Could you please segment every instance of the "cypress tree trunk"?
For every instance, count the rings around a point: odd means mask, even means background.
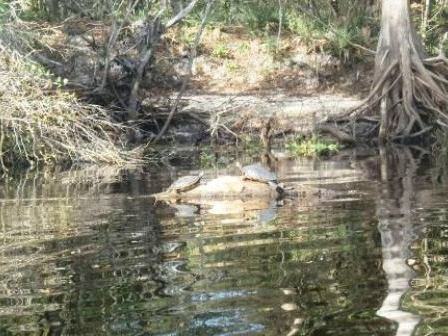
[[[379,142],[385,142],[390,140],[407,138],[421,135],[432,129],[436,124],[448,127],[448,99],[447,88],[448,62],[442,51],[438,57],[427,59],[421,42],[411,21],[409,4],[407,0],[382,0],[382,7],[381,30],[375,63],[375,73],[371,92],[355,114],[379,110]]]

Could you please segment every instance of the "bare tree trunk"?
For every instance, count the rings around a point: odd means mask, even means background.
[[[276,44],[277,51],[280,50],[281,37],[282,31],[283,21],[284,13],[283,15],[284,9],[284,7],[283,0],[278,0],[279,9],[278,13],[279,17],[279,24],[277,38],[277,46]]]
[[[380,110],[380,127],[379,138],[380,142],[419,136],[430,130],[436,123],[445,126],[448,121],[447,111],[448,103],[447,85],[448,63],[445,57],[426,61],[424,49],[411,20],[408,0],[382,0],[381,34],[379,39],[375,64],[375,73],[371,93],[356,112],[358,114],[374,110]]]
[[[427,30],[428,28],[428,24],[432,8],[432,0],[425,0],[425,7],[423,13],[422,23],[421,32],[423,39],[423,41],[426,37]]]
[[[52,20],[58,20],[59,18],[59,0],[48,0],[47,3],[48,13],[51,21]]]

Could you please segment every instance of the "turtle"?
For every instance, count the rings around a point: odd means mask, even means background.
[[[178,179],[172,183],[169,187],[167,191],[177,193],[189,190],[194,188],[201,180],[204,174],[205,173],[201,172],[197,175],[194,175],[184,176]]]
[[[243,175],[243,179],[251,180],[259,182],[266,183],[276,190],[280,193],[283,192],[283,187],[279,185],[277,179],[277,175],[270,171],[260,164],[254,164],[242,167],[238,161],[236,165],[241,171]]]

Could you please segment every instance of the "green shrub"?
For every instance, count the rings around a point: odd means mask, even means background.
[[[340,145],[336,143],[330,142],[314,136],[310,138],[299,137],[286,143],[286,147],[288,151],[295,155],[300,156],[317,156],[330,154],[338,152],[340,149]]]
[[[215,45],[211,53],[213,57],[224,59],[225,58],[231,58],[231,51],[228,47],[227,45],[220,43],[216,45]]]
[[[317,39],[321,38],[323,36],[324,32],[320,30],[316,27],[314,22],[308,18],[293,11],[287,12],[285,26],[286,24],[286,29],[295,34],[299,37],[302,42],[308,45]]]
[[[278,12],[278,4],[275,2],[264,0],[220,0],[215,1],[213,10],[209,17],[208,25],[215,26],[229,26],[236,25],[246,27],[251,33],[258,34],[266,31],[278,26],[279,19]],[[191,25],[197,25],[201,19],[201,13],[205,3],[200,4],[186,21]]]

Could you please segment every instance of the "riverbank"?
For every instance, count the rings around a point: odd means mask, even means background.
[[[348,65],[330,54],[307,49],[299,39],[290,34],[285,34],[274,49],[271,37],[253,36],[239,28],[228,31],[221,29],[206,29],[193,64],[191,77],[186,73],[185,62],[189,55],[187,35],[191,35],[195,28],[175,30],[166,35],[156,52],[151,70],[144,74],[137,96],[139,103],[136,119],[129,120],[127,101],[131,84],[129,76],[132,71],[132,52],[127,54],[123,51],[133,38],[123,37],[123,46],[110,59],[110,69],[105,87],[100,85],[104,75],[100,68],[105,66],[97,56],[99,46],[105,46],[111,33],[109,24],[69,19],[57,25],[46,23],[16,23],[3,26],[1,33],[3,87],[1,92],[3,109],[9,112],[1,117],[3,139],[1,146],[3,171],[11,164],[31,165],[66,162],[86,162],[122,164],[127,161],[146,160],[142,145],[150,146],[171,111],[175,108],[174,119],[161,141],[189,143],[237,140],[260,133],[269,118],[274,118],[273,130],[275,134],[289,134],[310,135],[316,124],[337,116],[359,103],[360,92],[367,90],[363,80],[367,74],[359,70],[367,65],[360,63]],[[179,107],[175,103],[180,87],[186,84],[186,91],[181,97]]]

